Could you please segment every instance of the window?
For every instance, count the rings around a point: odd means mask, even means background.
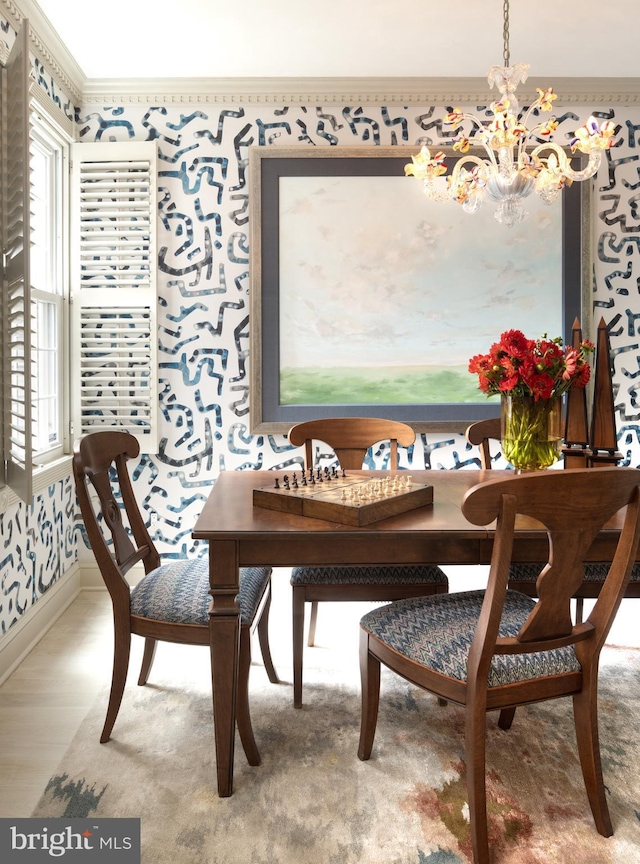
[[[2,428],[3,458],[0,485],[5,482],[13,493],[29,503],[35,490],[45,487],[68,474],[69,427],[68,306],[69,187],[68,166],[73,124],[31,81],[27,26],[19,32],[2,75],[1,147],[2,189],[2,371],[3,403]]]
[[[32,393],[32,459],[35,464],[44,464],[63,455],[67,441],[68,414],[64,383],[68,374],[64,358],[69,354],[65,349],[66,334],[64,325],[67,318],[66,276],[67,270],[67,206],[68,146],[40,114],[33,112],[31,140],[31,240],[30,263],[33,334],[32,339],[32,361],[35,383]]]
[[[138,438],[143,452],[157,452],[157,389],[156,196],[157,151],[155,142],[72,144],[74,126],[30,78],[28,26],[18,34],[1,78],[0,130],[2,262],[2,373],[0,401],[2,420],[0,483],[29,503],[35,491],[45,488],[70,473],[69,453],[72,438],[104,427],[125,429]]]

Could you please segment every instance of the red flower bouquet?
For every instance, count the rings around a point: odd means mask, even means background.
[[[505,458],[518,470],[538,470],[546,468],[559,458],[562,440],[560,396],[572,386],[584,387],[590,379],[590,366],[586,358],[594,349],[593,343],[587,339],[577,347],[565,347],[561,338],[549,340],[546,336],[536,340],[527,339],[519,329],[503,332],[499,342],[492,345],[488,354],[474,356],[469,362],[469,371],[478,375],[480,390],[489,395],[502,394],[502,445]]]
[[[545,336],[537,340],[527,339],[520,330],[509,330],[502,334],[499,342],[492,344],[488,354],[475,355],[469,362],[469,372],[477,374],[480,390],[488,395],[507,393],[520,396],[532,396],[536,401],[562,395],[573,385],[584,387],[590,379],[591,368],[586,358],[595,349],[591,340],[584,340],[578,348],[564,346],[562,338],[549,339]]]

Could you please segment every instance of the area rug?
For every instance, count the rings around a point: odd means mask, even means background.
[[[438,705],[435,699],[387,672],[383,676],[380,717],[372,758],[363,764],[356,756],[359,730],[359,688],[356,629],[351,627],[350,638],[305,651],[304,708],[293,710],[288,634],[276,661],[283,683],[273,686],[257,661],[251,672],[251,697],[255,734],[263,758],[260,767],[248,767],[238,740],[233,795],[226,799],[217,798],[207,649],[160,646],[150,685],[141,688],[130,682],[110,743],[98,744],[106,706],[106,691],[96,700],[32,815],[42,817],[140,817],[144,864],[199,862],[215,864],[465,864],[471,860],[466,800],[462,708]],[[603,652],[600,693],[601,745],[614,837],[606,839],[597,834],[586,797],[576,751],[570,700],[563,700],[518,710],[511,731],[499,730],[494,713],[487,720],[487,767],[492,864],[640,864],[640,650],[608,647]]]

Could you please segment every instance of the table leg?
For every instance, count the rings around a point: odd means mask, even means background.
[[[235,600],[239,587],[239,572],[237,544],[233,541],[212,541],[209,548],[210,580],[210,592],[212,599],[209,617],[214,729],[216,754],[218,793],[221,798],[231,796],[233,787],[233,776],[240,624],[238,607]]]

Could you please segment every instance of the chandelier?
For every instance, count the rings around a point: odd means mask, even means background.
[[[442,152],[432,154],[425,145],[405,168],[405,173],[422,180],[425,194],[434,201],[454,200],[468,213],[477,213],[485,197],[497,204],[494,215],[498,222],[511,226],[523,221],[529,216],[522,202],[533,192],[537,193],[545,204],[552,204],[558,197],[564,186],[591,178],[600,166],[603,152],[615,144],[615,125],[609,120],[600,125],[592,115],[584,125],[576,130],[570,144],[571,153],[578,151],[588,155],[587,165],[576,169],[572,168],[571,159],[563,147],[549,140],[559,124],[554,116],[527,129],[531,118],[536,120],[541,112],[551,111],[553,102],[557,97],[552,88],[537,89],[538,97],[520,118],[516,90],[518,84],[526,80],[529,68],[527,64],[510,65],[509,38],[509,0],[504,0],[504,66],[491,66],[488,72],[489,87],[496,86],[501,98],[491,104],[490,109],[493,119],[483,122],[473,115],[456,108],[443,118],[443,123],[460,132],[453,144],[453,150],[462,154],[447,177],[446,155]],[[481,145],[486,156],[479,156],[470,151],[473,145]]]

